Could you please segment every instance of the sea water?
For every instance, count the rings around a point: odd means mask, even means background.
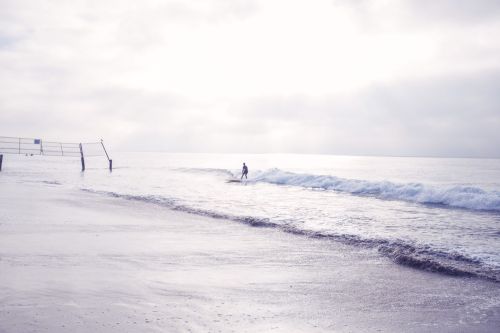
[[[80,159],[55,157],[5,155],[0,182],[36,183],[42,186],[63,186],[100,196],[112,196],[127,200],[144,201],[168,209],[179,210],[263,228],[277,228],[286,232],[369,248],[395,263],[444,274],[477,277],[500,282],[500,159],[365,157],[321,155],[239,154],[118,153],[113,155],[114,172],[107,171],[107,160],[103,157],[87,158],[87,171],[80,172]],[[240,183],[228,181],[240,179],[242,162],[248,163],[249,177]]]

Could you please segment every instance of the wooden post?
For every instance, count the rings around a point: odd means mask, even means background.
[[[4,154],[0,154],[0,172],[2,169],[3,155]]]
[[[101,140],[101,144],[107,158],[109,162],[109,169],[111,173],[112,170],[112,159],[110,159],[105,147],[102,138]]]
[[[83,151],[82,146],[82,145],[80,142],[79,146],[81,155],[81,158],[82,172],[86,171],[85,170],[85,164]]]

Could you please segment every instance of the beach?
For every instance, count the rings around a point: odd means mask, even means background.
[[[500,0],[453,1],[383,0],[258,1],[254,0],[182,1],[178,0],[108,1],[0,0],[0,333],[125,333],[129,332],[372,333],[500,333]]]
[[[493,332],[500,327],[500,284],[481,279],[449,276],[398,265],[373,250],[285,232],[279,229],[252,226],[232,221],[190,214],[172,210],[156,204],[100,195],[50,184],[28,184],[5,182],[0,192],[0,332],[378,332]]]
[[[182,1],[178,0],[108,1],[0,0],[0,333],[155,333],[215,332],[284,333],[500,333],[500,0],[453,1],[381,0],[260,1],[254,0]]]

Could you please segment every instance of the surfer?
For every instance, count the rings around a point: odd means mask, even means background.
[[[247,180],[248,168],[244,162],[243,165],[241,178],[242,180],[244,176]]]

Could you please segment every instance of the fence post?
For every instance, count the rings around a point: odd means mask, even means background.
[[[104,151],[109,162],[109,169],[111,173],[112,171],[112,159],[110,159],[103,142],[103,139],[101,139],[101,144]]]
[[[4,154],[0,154],[0,172],[2,169],[3,155]]]
[[[85,164],[83,151],[81,142],[79,145],[81,156],[81,162],[82,168],[82,172],[85,171]]]

